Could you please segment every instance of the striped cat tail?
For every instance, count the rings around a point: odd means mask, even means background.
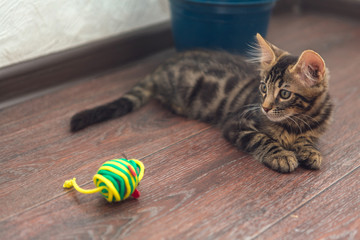
[[[150,75],[141,81],[136,85],[128,92],[124,95],[118,99],[100,106],[95,107],[95,108],[82,111],[74,115],[71,119],[70,126],[70,131],[75,132],[81,130],[91,125],[102,122],[119,117],[123,116],[139,108],[147,103],[154,95],[154,83],[152,80],[151,75]]]

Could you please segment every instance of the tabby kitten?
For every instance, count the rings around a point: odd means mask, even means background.
[[[164,63],[124,95],[113,102],[76,114],[71,121],[71,128],[73,132],[80,130],[90,125],[127,114],[141,107],[152,98],[157,98],[174,113],[213,124],[221,128],[224,137],[239,149],[248,152],[271,169],[281,172],[293,172],[299,165],[312,169],[319,169],[322,157],[316,145],[317,140],[329,124],[332,107],[328,90],[329,73],[321,56],[312,50],[305,50],[299,57],[293,56],[271,44],[257,34],[257,39],[259,47],[259,63],[246,62],[242,57],[223,52],[205,51],[192,51],[181,53]]]

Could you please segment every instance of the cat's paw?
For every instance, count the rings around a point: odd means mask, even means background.
[[[320,152],[318,150],[311,148],[306,148],[297,152],[297,157],[301,165],[302,166],[306,168],[311,169],[318,170],[320,167],[322,161],[322,157]]]
[[[271,154],[264,157],[262,162],[267,166],[272,169],[279,172],[283,173],[287,173],[292,172],[298,167],[298,161],[294,152],[285,150],[281,150],[283,151],[278,152],[275,154]]]

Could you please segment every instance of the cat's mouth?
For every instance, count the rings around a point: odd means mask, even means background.
[[[283,113],[268,111],[270,112],[266,112],[262,109],[263,114],[271,121],[274,122],[281,122],[287,119],[288,119],[289,116]]]

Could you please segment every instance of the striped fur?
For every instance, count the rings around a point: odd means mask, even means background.
[[[321,155],[316,146],[316,141],[329,124],[332,106],[328,92],[328,73],[320,58],[310,52],[300,57],[293,56],[277,48],[264,40],[265,48],[266,61],[259,64],[246,61],[241,57],[223,52],[203,51],[193,51],[180,53],[160,66],[151,74],[141,81],[132,89],[122,97],[108,104],[76,114],[71,120],[71,131],[77,131],[93,124],[124,115],[141,107],[152,98],[158,99],[174,113],[216,125],[222,130],[224,137],[238,148],[251,154],[257,159],[272,169],[281,172],[291,172],[300,164],[306,168],[319,169],[322,159]],[[314,78],[310,81],[304,80],[309,74]],[[273,55],[273,59],[268,58]]]

